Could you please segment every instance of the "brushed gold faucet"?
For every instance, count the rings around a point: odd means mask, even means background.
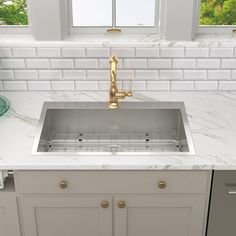
[[[108,105],[110,109],[117,109],[119,106],[119,99],[123,99],[127,97],[132,97],[133,95],[132,91],[128,90],[130,91],[119,90],[117,84],[117,68],[118,60],[115,56],[111,56],[109,60],[110,66],[110,91],[109,93],[110,97]]]

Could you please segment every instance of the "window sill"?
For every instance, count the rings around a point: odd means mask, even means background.
[[[82,35],[71,35],[66,39],[62,41],[36,41],[31,35],[25,34],[0,34],[0,47],[40,47],[75,47],[73,46],[81,47],[85,46],[96,47],[120,47],[118,46],[127,47],[133,47],[137,46],[144,47],[212,47],[210,46],[219,47],[236,46],[236,37],[233,37],[232,34],[198,34],[194,41],[167,41],[163,40],[157,35],[150,34],[142,35]]]

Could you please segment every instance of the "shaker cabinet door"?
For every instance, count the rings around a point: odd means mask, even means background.
[[[156,235],[165,236],[204,236],[204,228],[205,196],[181,196],[175,195],[173,196],[140,196],[134,197],[121,196],[116,198],[114,202],[115,206],[115,236],[158,236]]]
[[[111,217],[112,215],[111,211],[112,207],[111,199],[108,197],[59,197],[54,196],[50,197],[24,197],[21,199],[23,232],[23,236],[112,236],[112,221]]]
[[[17,206],[16,197],[5,194],[1,196],[0,197],[0,235],[3,236],[20,236],[19,222]]]

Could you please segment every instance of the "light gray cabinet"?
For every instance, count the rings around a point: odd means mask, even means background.
[[[80,235],[91,236],[112,236],[112,214],[111,207],[103,207],[100,205],[104,202],[111,205],[111,198],[99,196],[89,197],[83,197],[79,196],[75,197],[47,196],[42,197],[37,196],[37,197],[21,197],[22,219],[24,236],[76,236]]]
[[[0,190],[0,236],[20,236],[19,219],[18,215],[17,200],[14,190],[14,185],[12,180],[7,180],[6,187],[6,189],[2,190]]]
[[[158,235],[169,236],[199,236],[203,235],[204,229],[205,198],[202,196],[182,196],[174,195],[172,196],[124,196],[116,197],[114,202],[117,206],[115,208],[115,232],[115,236],[154,236]],[[119,208],[119,203],[123,201],[127,207]]]
[[[205,171],[18,171],[15,176],[16,180],[16,188],[19,195],[19,203],[21,211],[21,219],[23,236],[109,236],[154,236],[158,235],[167,236],[203,236],[205,233],[205,227],[209,195],[211,172]]]

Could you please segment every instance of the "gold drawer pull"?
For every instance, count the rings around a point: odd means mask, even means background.
[[[159,188],[161,189],[165,189],[166,187],[166,182],[164,181],[160,181],[158,185]]]
[[[62,189],[66,189],[68,187],[68,183],[66,181],[62,181],[59,183],[59,187]]]
[[[117,204],[120,209],[122,209],[126,207],[126,203],[123,201],[119,201],[118,204]]]
[[[109,207],[109,202],[107,201],[102,201],[101,203],[101,207],[105,209]]]

